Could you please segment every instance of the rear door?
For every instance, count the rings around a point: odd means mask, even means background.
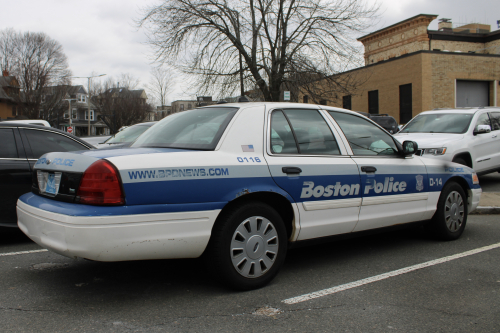
[[[428,184],[426,167],[420,159],[412,157],[405,158],[398,154],[398,147],[394,139],[388,134],[372,123],[360,116],[330,110],[330,115],[335,119],[348,141],[352,152],[352,157],[359,169],[361,180],[362,203],[359,216],[359,221],[354,230],[358,231],[389,226],[423,219],[429,197],[428,190]]]
[[[14,127],[12,128],[0,128],[0,220],[0,226],[17,226],[16,204],[17,200],[21,195],[30,191],[31,187],[31,175],[29,166],[20,137],[18,129]]]
[[[359,208],[361,201],[360,180],[357,165],[346,153],[346,149],[335,129],[330,126],[327,120],[328,115],[323,111],[310,108],[286,108],[284,109],[273,109],[267,112],[267,153],[265,157],[274,181],[292,197],[297,204],[300,215],[300,223],[301,229],[297,240],[301,240],[351,232],[358,221]]]
[[[489,114],[491,119],[492,127],[491,137],[494,142],[492,153],[493,161],[493,167],[500,167],[500,112],[490,112]]]

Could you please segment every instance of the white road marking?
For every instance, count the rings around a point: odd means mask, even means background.
[[[500,243],[495,244],[483,247],[457,254],[433,260],[419,264],[396,270],[353,282],[330,288],[283,300],[282,302],[288,304],[294,304],[317,298],[364,285],[411,272],[420,269],[443,263],[468,256],[487,251],[498,248],[500,248]]]
[[[27,254],[43,252],[47,252],[49,250],[45,249],[41,249],[41,250],[21,251],[17,252],[4,253],[0,253],[0,257],[3,256],[11,256],[16,255]]]

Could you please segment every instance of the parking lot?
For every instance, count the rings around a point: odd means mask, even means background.
[[[199,259],[104,263],[70,259],[40,249],[20,232],[10,229],[0,234],[0,320],[3,332],[158,332],[250,332],[255,331],[338,332],[496,332],[500,330],[500,217],[496,215],[471,215],[465,232],[458,241],[442,242],[429,239],[420,228],[415,228],[291,250],[278,277],[268,287],[248,292],[231,292],[208,278]],[[325,296],[310,299],[318,290]],[[414,266],[429,262],[429,267]]]

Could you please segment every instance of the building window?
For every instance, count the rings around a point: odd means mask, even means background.
[[[41,95],[41,103],[45,103],[46,101],[46,96],[45,95]]]
[[[368,103],[369,113],[372,114],[379,114],[379,101],[378,90],[373,90],[375,91],[369,91],[368,94]]]
[[[412,118],[412,84],[407,84],[403,85],[400,85],[399,88],[400,110],[400,116],[399,123],[404,124],[408,123]]]
[[[309,103],[308,99],[308,95],[304,95],[303,98],[303,103]]]
[[[38,117],[39,119],[43,119],[43,110],[39,110],[39,114]]]
[[[73,109],[72,112],[72,119],[78,119],[77,110],[78,109]]]
[[[65,119],[69,119],[69,111],[65,111],[63,115],[64,120]]]
[[[78,102],[80,102],[85,103],[86,101],[86,95],[81,94],[79,95],[78,96]]]
[[[17,116],[17,110],[16,106],[13,106],[12,109],[12,116]]]
[[[344,109],[352,110],[352,97],[351,95],[347,95],[342,97],[342,104]]]
[[[320,100],[320,105],[327,105],[327,100]]]
[[[180,104],[180,111],[184,111],[184,104]]]
[[[192,109],[192,105],[190,102],[188,105],[188,110],[191,110]]]
[[[94,110],[90,110],[90,120],[93,121],[94,119]],[[88,111],[85,111],[85,120],[88,120]]]

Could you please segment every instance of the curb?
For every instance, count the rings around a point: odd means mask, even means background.
[[[479,215],[496,214],[500,214],[500,207],[484,206],[478,206],[475,210],[469,213],[469,215]]]

